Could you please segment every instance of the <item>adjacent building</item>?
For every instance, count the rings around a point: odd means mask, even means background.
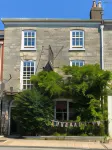
[[[3,62],[4,48],[4,31],[2,30],[0,30],[0,86],[1,84],[0,88],[0,92],[2,89],[3,75]]]
[[[5,86],[5,94],[3,104],[2,116],[5,116],[5,119],[2,130],[7,134],[10,134],[17,131],[15,128],[12,132],[11,125],[11,107],[13,107],[13,95],[23,90],[27,89],[31,89],[32,85],[30,81],[30,76],[44,69],[48,69],[53,70],[61,74],[62,74],[61,69],[62,65],[68,65],[72,66],[74,65],[78,66],[82,66],[86,64],[96,64],[96,63],[100,64],[101,68],[104,69],[112,70],[112,60],[111,62],[112,54],[112,20],[102,20],[102,8],[100,0],[97,5],[95,1],[93,1],[93,5],[90,11],[90,20],[62,19],[41,19],[13,18],[7,19],[9,18],[3,18],[2,21],[4,24],[4,35],[5,33],[4,42],[4,73],[3,78],[8,79],[10,74],[12,78]],[[63,99],[56,100],[54,119],[61,119],[68,120],[72,117],[69,112],[72,106],[71,104],[72,100]],[[57,107],[61,104],[66,108],[64,115],[60,111],[60,116],[58,110],[61,108]],[[2,80],[2,74],[1,77]]]

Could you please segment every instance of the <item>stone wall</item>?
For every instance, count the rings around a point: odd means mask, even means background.
[[[105,30],[104,28],[104,69],[107,70],[112,70],[112,29],[110,30],[111,29],[107,30],[108,29]]]
[[[90,26],[86,27],[59,27],[55,28],[51,27],[29,27],[6,27],[5,29],[4,50],[4,79],[8,79],[9,78],[9,74],[11,74],[12,78],[6,85],[5,90],[9,91],[11,86],[13,86],[14,91],[19,91],[20,89],[20,66],[21,60],[26,59],[31,59],[36,60],[38,66],[37,71],[40,71],[45,65],[48,59],[48,53],[49,45],[50,45],[54,54],[54,57],[56,57],[54,61],[54,70],[60,72],[61,74],[61,69],[58,68],[60,68],[64,65],[70,65],[70,60],[84,60],[86,65],[87,64],[91,64],[100,63],[100,35],[99,31],[97,27],[93,27]],[[31,29],[36,30],[36,38],[37,36],[36,42],[37,50],[35,51],[22,51],[21,48],[22,30],[24,30],[25,29]],[[84,30],[85,34],[85,50],[81,51],[82,50],[78,51],[74,50],[75,51],[69,51],[70,47],[70,31],[75,29],[79,29]],[[59,50],[61,52],[58,54]]]

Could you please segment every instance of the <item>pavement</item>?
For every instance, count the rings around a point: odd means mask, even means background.
[[[69,149],[67,148],[74,149],[91,149],[95,150],[96,149],[98,150],[103,149],[101,150],[106,149],[110,149],[112,150],[112,141],[108,143],[92,142],[81,142],[73,140],[39,140],[31,139],[33,140],[29,139],[21,139],[5,138],[1,138],[0,141],[0,147],[20,147],[41,148],[59,148],[66,149],[64,148]]]

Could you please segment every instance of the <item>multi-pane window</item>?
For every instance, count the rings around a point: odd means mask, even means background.
[[[67,101],[56,101],[56,119],[59,120],[67,120]]]
[[[70,42],[71,46],[72,49],[77,48],[84,48],[84,31],[80,30],[74,30],[70,32],[70,40],[71,44]]]
[[[31,89],[32,88],[32,84],[30,80],[32,74],[33,76],[35,73],[35,62],[33,61],[24,61],[23,64],[23,89]]]
[[[55,119],[58,120],[64,121],[65,120],[74,120],[75,119],[75,115],[73,114],[75,114],[74,109],[74,103],[73,102],[65,101],[56,101],[56,106],[55,110],[56,108],[55,112],[56,114],[55,115]]]
[[[70,61],[70,66],[79,66],[80,67],[84,65],[84,61],[82,60],[74,60]]]
[[[31,49],[35,49],[36,47],[36,31],[32,30],[24,30],[22,34],[23,37],[22,42],[22,47],[25,49],[29,49],[30,50]]]

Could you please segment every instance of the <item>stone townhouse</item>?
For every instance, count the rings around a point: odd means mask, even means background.
[[[0,85],[0,90],[2,90],[2,86],[3,76],[3,59],[4,45],[4,31],[2,30],[0,30],[0,83],[1,87]]]
[[[64,65],[73,65],[82,66],[85,64],[96,64],[96,63],[100,64],[101,68],[104,69],[112,70],[112,60],[111,62],[112,52],[111,50],[112,46],[112,20],[102,20],[102,8],[100,0],[97,5],[95,1],[93,1],[93,5],[90,11],[90,19],[86,20],[66,19],[43,19],[13,18],[8,19],[3,18],[2,21],[4,24],[4,31],[5,35],[4,40],[4,74],[3,78],[8,79],[10,74],[11,78],[5,85],[4,96],[2,100],[2,117],[4,118],[2,122],[2,132],[9,135],[16,132],[17,129],[15,124],[11,117],[12,108],[14,107],[13,100],[13,95],[21,91],[32,87],[30,80],[30,76],[35,73],[47,68],[47,69],[51,69],[61,74],[62,73],[60,68]],[[62,99],[60,100],[56,100],[54,119],[61,119],[68,120],[72,118],[71,114],[69,112],[72,108],[72,101],[67,99]],[[64,115],[62,112],[58,112],[58,104],[64,105],[66,109]]]

